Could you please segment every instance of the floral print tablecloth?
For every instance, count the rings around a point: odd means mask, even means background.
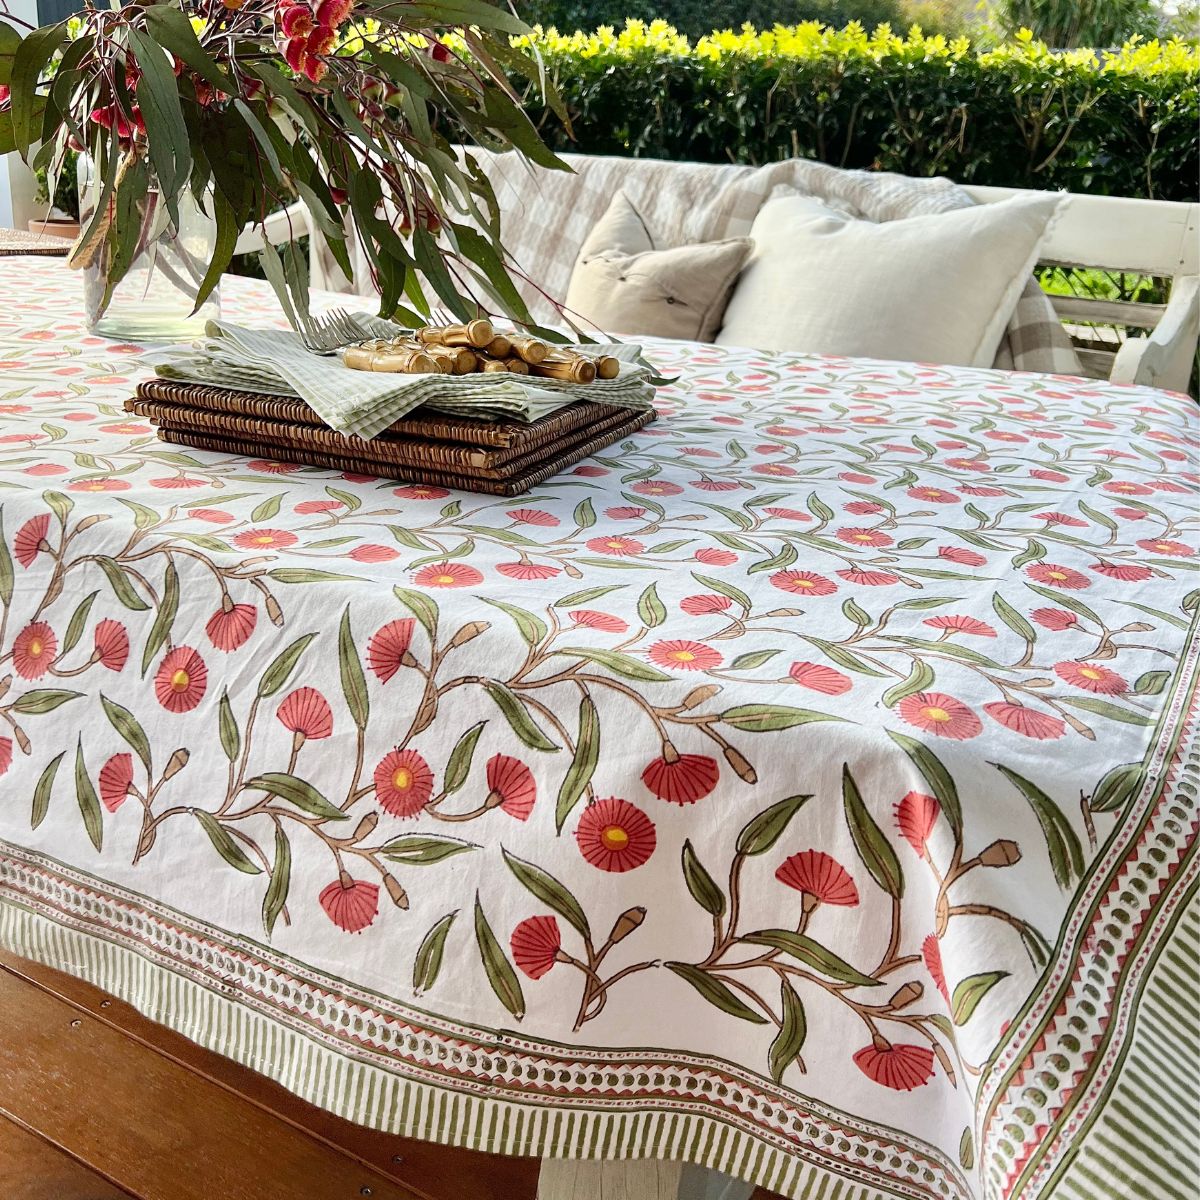
[[[14,259],[0,264],[8,308],[0,321],[0,937],[19,951],[88,977],[163,1021],[356,1121],[436,1140],[523,1154],[687,1157],[797,1197],[1112,1196],[1134,1181],[1160,1197],[1186,1194],[1190,1081],[1180,1067],[1194,1029],[1196,747],[1196,413],[1187,397],[1079,380],[651,344],[665,375],[658,423],[515,501],[164,446],[121,406],[144,369],[137,348],[83,335],[78,281],[57,264]],[[276,319],[263,285],[229,280],[226,312],[243,321]]]

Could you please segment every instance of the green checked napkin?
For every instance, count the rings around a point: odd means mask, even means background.
[[[327,425],[342,433],[371,438],[421,405],[467,418],[535,420],[568,404],[584,400],[643,410],[652,406],[652,372],[639,361],[640,346],[627,344],[574,346],[586,354],[609,354],[622,361],[618,378],[581,385],[534,377],[492,373],[461,376],[376,373],[348,369],[337,356],[319,356],[306,350],[298,333],[250,329],[222,322],[209,322],[206,337],[190,349],[151,356],[156,374],[163,378],[272,395],[295,396],[306,400]],[[377,336],[390,337],[402,331],[391,323],[360,315],[357,319]]]

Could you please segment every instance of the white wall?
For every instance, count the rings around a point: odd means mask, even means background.
[[[32,173],[16,154],[0,156],[0,227],[24,227],[29,219],[44,215],[45,207],[35,203],[36,181]],[[37,0],[8,0],[6,7],[13,16],[33,24],[37,23]]]

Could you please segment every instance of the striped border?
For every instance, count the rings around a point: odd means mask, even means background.
[[[678,1159],[718,1170],[791,1197],[856,1200],[967,1200],[972,1193],[962,1174],[923,1143],[902,1144],[890,1130],[865,1127],[850,1117],[803,1102],[795,1095],[712,1059],[652,1051],[552,1046],[510,1033],[475,1030],[436,1019],[414,1023],[414,1010],[383,1010],[369,994],[334,989],[337,981],[304,979],[268,957],[270,949],[222,942],[220,934],[143,897],[117,895],[113,888],[30,851],[0,843],[0,940],[15,952],[93,982],[162,1024],[275,1080],[304,1099],[359,1124],[422,1140],[503,1154],[569,1158]]]
[[[1173,929],[1155,942],[1158,952],[1144,978],[1127,1042],[1107,1077],[1102,1105],[1084,1130],[1071,1137],[1071,1153],[1054,1172],[1055,1196],[1068,1200],[1107,1200],[1118,1195],[1127,1200],[1194,1200],[1196,1182],[1200,1177],[1200,1146],[1195,1137],[1197,1114],[1200,1110],[1200,1079],[1193,1068],[1200,1054],[1200,890],[1194,881]]]
[[[1082,887],[1060,937],[1058,953],[1047,975],[1009,1031],[1007,1043],[985,1075],[979,1098],[983,1125],[982,1159],[996,1195],[1038,1195],[1052,1189],[1074,1154],[1077,1141],[1102,1112],[1103,1097],[1120,1065],[1149,963],[1162,947],[1200,865],[1196,852],[1197,804],[1200,649],[1200,613],[1193,621],[1188,645],[1146,756],[1147,780],[1141,794],[1132,800]]]

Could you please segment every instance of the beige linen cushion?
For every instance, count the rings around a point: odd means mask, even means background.
[[[658,250],[644,221],[623,190],[618,192],[582,247],[574,267],[565,301],[568,312],[607,333],[654,336],[711,343],[720,324],[731,289],[753,246],[748,237]]]
[[[750,233],[756,247],[729,301],[717,343],[764,349],[981,367],[990,367],[1062,198],[1056,195],[1026,197],[880,223],[857,219],[786,187],[777,188],[757,215]]]

